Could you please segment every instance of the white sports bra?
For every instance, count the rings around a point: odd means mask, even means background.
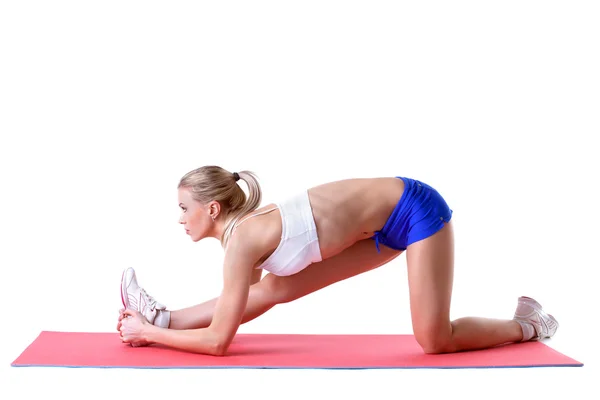
[[[248,216],[237,223],[236,227],[249,218],[267,213],[279,208],[282,222],[282,228],[281,241],[275,250],[257,269],[261,268],[278,276],[288,276],[297,273],[313,263],[322,261],[315,222],[307,191],[303,192],[278,204],[273,208]]]

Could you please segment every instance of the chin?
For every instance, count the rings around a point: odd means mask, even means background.
[[[202,238],[202,236],[200,235],[196,235],[194,236],[190,235],[190,239],[194,242],[199,242]]]

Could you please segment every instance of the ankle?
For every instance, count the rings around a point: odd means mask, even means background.
[[[515,320],[519,325],[521,329],[522,333],[522,337],[521,342],[529,341],[534,337],[536,336],[536,332],[534,326],[530,323],[525,321],[519,320]]]
[[[166,310],[157,310],[157,314],[154,320],[154,321],[153,325],[163,328],[169,328],[171,318],[170,313],[170,311]]]

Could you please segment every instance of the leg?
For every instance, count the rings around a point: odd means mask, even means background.
[[[213,313],[218,299],[217,297],[200,304],[177,310],[171,311],[171,317],[168,329],[187,329],[204,328],[209,326],[212,320]],[[254,284],[250,287],[249,298],[245,313],[242,320],[242,324],[248,322],[267,311],[274,306],[273,296],[265,287],[264,281],[269,278],[269,274],[260,282]]]
[[[247,307],[242,322],[246,323],[261,315],[276,305],[292,301],[302,297],[335,283],[376,268],[391,261],[402,253],[381,245],[381,252],[377,253],[373,240],[367,239],[358,242],[342,252],[333,257],[311,265],[294,275],[282,277],[268,274],[259,282],[251,286]],[[171,320],[170,329],[182,329],[206,327],[211,323],[214,309],[217,299],[213,299],[202,304],[171,312]]]
[[[474,317],[464,317],[451,322],[449,318],[453,280],[454,256],[454,240],[452,222],[428,238],[412,244],[407,249],[407,258],[409,286],[412,320],[415,337],[426,353],[443,353],[482,349],[523,340],[523,330],[520,323],[515,320],[504,320]],[[525,324],[537,324],[544,314],[539,304],[530,302],[522,303],[527,298],[521,298],[518,312],[525,307],[528,313]],[[536,327],[539,336],[551,336],[557,330],[547,329],[543,332],[541,328]],[[531,339],[530,334],[526,339]]]
[[[411,311],[413,328],[416,339],[426,353],[442,353],[485,348],[522,339],[522,332],[519,324],[511,320],[496,320],[471,317],[450,321],[450,309],[453,280],[454,258],[454,242],[452,221],[433,236],[410,245],[407,249],[407,260]]]

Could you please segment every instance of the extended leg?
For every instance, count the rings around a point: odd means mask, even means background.
[[[208,327],[211,323],[214,311],[218,298],[217,297],[203,303],[177,310],[171,311],[171,321],[169,327],[171,329],[191,329]],[[271,278],[268,274],[263,280],[255,284],[250,287],[249,297],[245,313],[242,320],[242,324],[248,322],[263,314],[277,304],[275,294],[267,290],[268,285],[264,284]]]
[[[378,253],[372,240],[368,239],[359,242],[333,257],[311,265],[295,275],[282,277],[268,274],[259,282],[251,286],[246,310],[242,322],[246,323],[261,315],[278,304],[289,302],[307,295],[335,283],[376,268],[394,259],[401,253],[385,246],[380,246],[382,252]],[[201,304],[179,310],[171,311],[170,329],[185,329],[206,327],[210,325],[217,299],[216,298]]]

